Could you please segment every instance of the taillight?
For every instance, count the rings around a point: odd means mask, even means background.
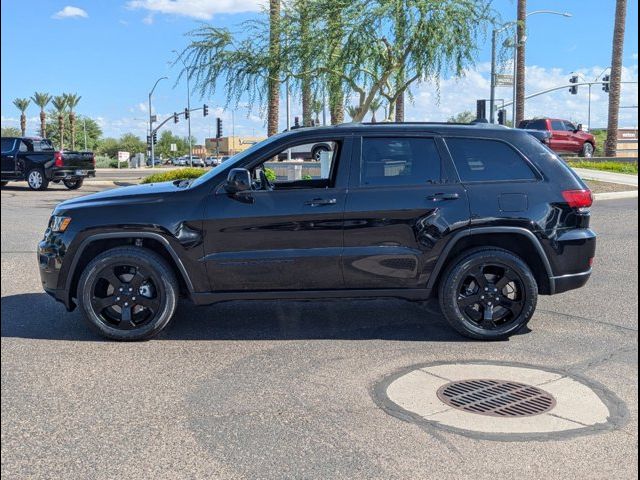
[[[64,166],[62,152],[58,151],[54,152],[54,159],[55,163],[54,163],[56,167],[62,167]]]
[[[591,207],[593,203],[593,199],[592,192],[586,188],[582,190],[573,190],[563,191],[562,194],[565,200],[571,208],[587,208]]]

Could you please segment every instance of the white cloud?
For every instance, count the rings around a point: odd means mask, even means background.
[[[130,0],[127,5],[129,8],[147,10],[153,13],[159,13],[183,16],[194,18],[201,20],[209,20],[216,14],[230,13],[251,12],[259,11],[265,0]],[[144,21],[146,23],[153,20],[146,17]]]
[[[55,13],[51,18],[55,19],[78,18],[88,18],[88,13],[84,10],[78,7],[70,6],[65,6],[63,9]]]

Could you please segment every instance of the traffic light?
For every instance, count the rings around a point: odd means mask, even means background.
[[[189,119],[189,115],[190,113],[188,108],[185,108],[184,111],[184,115],[185,119]]]
[[[157,144],[157,131],[154,131],[152,136],[153,142],[153,144]]]
[[[203,117],[205,117],[207,116],[209,112],[209,108],[208,105],[204,104],[203,107]]]
[[[576,85],[569,87],[569,90],[572,95],[576,95],[578,92],[578,86]],[[569,82],[574,84],[578,83],[578,77],[579,76],[575,75],[570,78]]]
[[[173,117],[173,119],[174,123],[178,123],[179,122],[179,118],[178,114],[174,112]]]
[[[150,149],[151,143],[151,136],[147,135],[146,139],[147,143],[147,145]]]
[[[506,110],[504,109],[499,109],[497,113],[498,124],[503,125],[507,124],[506,123]]]
[[[297,116],[295,117],[294,118],[294,128],[299,128],[300,126],[299,117]]]
[[[217,119],[216,117],[216,138],[221,138],[223,135],[223,128],[222,119],[218,117]]]
[[[481,100],[477,100],[477,104],[476,111],[477,109],[476,115],[476,119],[486,119],[486,100],[480,99]]]
[[[608,75],[603,76],[602,81],[603,81],[602,90],[607,93],[611,92],[610,91],[610,75],[606,74]]]

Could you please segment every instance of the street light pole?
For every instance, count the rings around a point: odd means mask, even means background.
[[[186,72],[187,94],[187,109],[190,113],[190,81],[189,83],[190,75],[190,68],[186,64],[183,58],[180,56],[178,57],[182,63],[184,67]],[[192,158],[193,154],[192,153],[191,125],[191,116],[189,112],[188,123],[188,134],[189,154],[189,158],[190,166],[193,167]],[[175,49],[171,52],[179,55],[179,54]]]
[[[495,115],[495,93],[496,83],[495,79],[496,73],[496,48],[497,30],[493,29],[492,33],[491,54],[491,58],[490,99],[490,123],[494,123]]]
[[[150,140],[151,154],[150,152],[151,160],[151,167],[155,169],[155,154],[154,150],[153,129],[153,124],[152,105],[151,98],[152,100],[152,95],[157,85],[161,80],[168,79],[168,77],[164,76],[156,80],[155,84],[151,90],[148,95],[149,120],[149,130]]]

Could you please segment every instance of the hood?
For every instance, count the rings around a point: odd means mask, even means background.
[[[116,188],[83,196],[67,200],[57,205],[55,209],[56,213],[71,209],[113,205],[123,203],[129,205],[147,203],[152,203],[166,201],[166,197],[180,191],[184,191],[189,188],[177,181],[173,182],[164,182],[138,185]]]

